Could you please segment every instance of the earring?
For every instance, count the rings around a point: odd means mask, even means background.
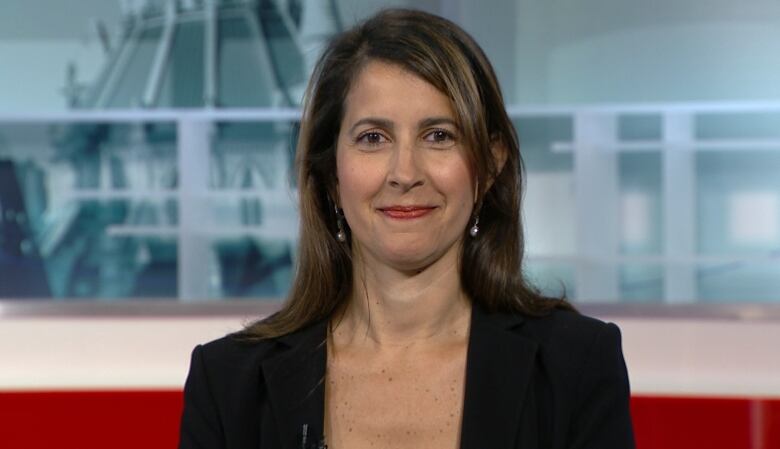
[[[336,235],[337,240],[342,243],[346,242],[347,239],[343,223],[343,213],[340,212],[338,206],[334,205],[334,209],[336,214],[338,231]]]
[[[470,228],[469,233],[472,238],[476,237],[479,231],[478,222],[479,224],[479,215],[475,216],[475,220],[473,226]]]

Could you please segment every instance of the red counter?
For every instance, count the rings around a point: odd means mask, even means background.
[[[69,392],[0,392],[0,447],[14,449],[168,449],[176,447],[178,440],[178,423],[182,405],[182,396],[180,391],[73,391]],[[780,399],[714,398],[634,396],[632,400],[632,409],[638,449],[780,449]]]

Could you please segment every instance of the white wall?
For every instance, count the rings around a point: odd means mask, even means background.
[[[77,64],[79,81],[92,81],[105,60],[98,43],[94,25],[94,20],[101,20],[113,32],[118,32],[120,13],[119,0],[85,0],[69,1],[47,0],[1,0],[0,5],[0,112],[60,111],[65,109],[66,98],[62,91],[66,84],[67,65],[70,61]]]
[[[187,373],[190,353],[194,346],[239,329],[253,317],[236,315],[219,317],[65,318],[0,318],[0,353],[2,357],[0,373],[0,391],[25,391],[71,389],[181,389]],[[634,394],[649,395],[772,397],[780,396],[780,332],[780,321],[697,319],[628,318],[611,317],[622,329],[624,352]]]
[[[776,80],[780,69],[780,3],[772,0],[663,0],[648,2],[632,0],[547,1],[539,0],[506,0],[505,5],[513,4],[517,14],[515,101],[521,103],[548,103],[747,100],[780,99],[780,84]]]
[[[64,39],[7,40],[0,40],[0,60],[4,66],[0,73],[0,112],[17,112],[62,111],[66,109],[67,103],[64,91],[66,84],[68,63],[75,63],[77,67],[77,79],[81,82],[93,81],[104,61],[102,52],[95,43],[86,43],[80,40]]]

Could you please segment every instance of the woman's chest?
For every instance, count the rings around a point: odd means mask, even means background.
[[[421,447],[455,449],[459,444],[465,382],[465,351],[440,355],[421,360],[374,360],[362,363],[358,360],[342,359],[329,362],[326,378],[325,403],[325,432],[328,446],[333,449],[392,448],[396,449]]]

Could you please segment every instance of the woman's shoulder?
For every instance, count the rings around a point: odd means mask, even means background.
[[[239,333],[233,333],[205,343],[197,345],[194,351],[202,360],[205,366],[220,370],[233,371],[243,365],[254,365],[273,354],[278,342],[274,339],[253,339],[243,336]]]
[[[605,352],[617,355],[621,354],[621,332],[615,324],[607,322],[582,314],[570,307],[552,308],[540,314],[528,314],[521,312],[486,312],[481,306],[475,309],[478,322],[490,322],[535,344],[537,350],[545,360],[554,363],[560,362],[566,364],[577,363],[590,355]]]
[[[574,310],[562,309],[553,309],[547,314],[540,316],[525,316],[524,333],[542,342],[553,340],[559,340],[575,346],[596,337],[605,332],[613,332],[618,330],[616,325],[581,313]]]
[[[292,347],[303,345],[313,345],[312,341],[324,338],[324,326],[320,323],[315,323],[290,333],[274,337],[262,337],[255,334],[248,328],[196,346],[195,351],[207,366],[213,366],[219,369],[232,370],[238,369],[242,366],[258,367],[264,360],[271,358]]]
[[[542,357],[550,367],[557,367],[566,370],[581,368],[592,365],[613,365],[618,369],[623,363],[621,333],[617,325],[570,310],[553,310],[548,315],[537,317],[527,317],[523,326],[518,329],[521,334],[537,343]]]

